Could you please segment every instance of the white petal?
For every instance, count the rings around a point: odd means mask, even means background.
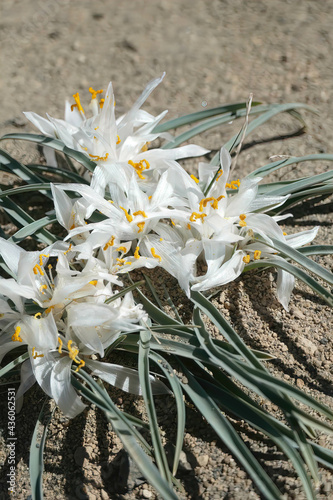
[[[55,361],[50,379],[50,387],[52,395],[57,404],[65,415],[70,418],[73,418],[84,410],[86,406],[82,401],[71,384],[71,368],[72,360],[66,356]]]
[[[319,228],[319,226],[317,226],[313,228],[313,229],[300,232],[295,234],[287,235],[285,236],[286,242],[289,245],[294,248],[298,248],[307,244],[311,242],[316,236],[318,232]]]
[[[23,112],[27,119],[33,123],[33,125],[37,127],[44,135],[49,136],[55,137],[55,128],[52,123],[48,120],[33,112]]]
[[[123,391],[138,395],[142,395],[142,390],[140,384],[139,376],[136,370],[119,365],[87,360],[87,366],[94,371],[92,374],[99,377],[111,385],[123,390]],[[149,375],[152,390],[154,395],[165,394],[171,393],[164,383],[156,379],[153,375]]]
[[[293,275],[281,269],[277,269],[277,296],[279,301],[282,305],[286,311],[289,311],[289,304],[291,295],[294,285],[295,279]]]

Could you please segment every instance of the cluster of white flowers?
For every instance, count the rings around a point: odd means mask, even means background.
[[[84,365],[106,382],[140,394],[139,378],[134,370],[96,360],[96,355],[103,357],[105,350],[123,333],[138,331],[139,325],[148,321],[143,309],[135,304],[131,293],[113,301],[112,285],[122,285],[120,275],[141,267],[162,267],[177,279],[182,289],[189,295],[191,289],[202,291],[230,282],[241,274],[246,264],[266,257],[282,259],[271,247],[271,238],[276,238],[295,248],[310,242],[316,236],[317,228],[290,236],[285,235],[277,223],[284,217],[271,217],[264,212],[283,203],[286,198],[258,195],[259,179],[229,180],[231,160],[229,153],[222,147],[219,167],[200,162],[198,177],[188,174],[177,161],[182,158],[205,155],[208,151],[198,146],[189,145],[173,149],[148,148],[157,137],[169,138],[169,134],[158,134],[153,131],[166,112],[155,117],[141,109],[142,104],[165,75],[149,84],[130,111],[119,118],[115,118],[115,102],[111,82],[103,99],[101,90],[89,89],[91,117],[87,118],[78,94],[74,95],[75,104],[66,103],[65,120],[49,117],[45,119],[31,112],[24,115],[46,135],[58,138],[68,147],[81,152],[97,164],[89,184],[53,184],[52,191],[57,219],[68,232],[66,239],[38,252],[26,252],[13,243],[0,239],[0,252],[14,278],[0,279],[0,308],[1,318],[0,357],[17,346],[26,344],[30,357],[22,366],[22,382],[17,396],[22,395],[36,380],[68,416],[74,416],[85,408],[70,382],[72,364],[78,372]],[[293,277],[284,271],[278,270],[278,298],[286,309],[293,286]],[[166,391],[163,383],[151,378],[155,393]],[[38,309],[35,316],[28,312],[31,305]],[[254,243],[254,236],[260,236],[263,243]]]

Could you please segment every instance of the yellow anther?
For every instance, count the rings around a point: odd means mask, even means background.
[[[21,331],[21,327],[17,326],[15,330],[15,333],[12,335],[11,340],[13,341],[17,341],[22,342],[22,340],[20,336],[19,336]]]
[[[142,152],[146,152],[148,150],[148,146],[150,143],[151,142],[147,142],[142,146],[141,151]]]
[[[79,112],[82,112],[84,115],[84,110],[81,105],[78,91],[77,93],[73,95],[73,97],[76,103],[71,106],[71,111],[73,111],[74,107],[77,107]]]
[[[81,359],[78,366],[75,371],[76,372],[78,372],[84,365],[85,367],[85,361]]]
[[[187,225],[187,229],[189,229],[190,231],[191,227],[191,226],[188,222]]]
[[[237,190],[240,185],[240,180],[238,179],[235,181],[231,181],[231,182],[226,184],[226,188]]]
[[[247,224],[244,220],[240,220],[238,224],[240,225],[238,226],[245,227],[247,226]]]
[[[69,351],[69,355],[70,359],[71,359],[77,363],[81,363],[80,362],[79,358],[77,361],[76,357],[79,353],[79,349],[75,348],[77,349],[72,348],[72,345],[73,341],[71,340],[69,340],[67,344],[67,347]]]
[[[71,243],[69,247],[64,253],[64,255],[68,255],[66,254],[70,252],[72,248],[72,244]]]
[[[135,250],[134,255],[135,259],[139,259],[140,258],[139,251],[140,247],[138,245]]]
[[[91,99],[96,99],[97,95],[97,94],[101,94],[103,91],[103,89],[99,90],[95,90],[91,87],[90,86],[89,91],[92,94]]]
[[[43,266],[43,262],[42,258],[45,257],[45,258],[49,258],[49,254],[41,254],[39,257],[39,265],[42,266]]]
[[[151,251],[151,253],[153,257],[157,259],[161,262],[162,258],[157,254],[156,253],[154,248],[152,246]]]
[[[151,200],[152,196],[151,194],[149,197],[148,195],[148,199]]]
[[[125,259],[117,258],[116,257],[117,262],[120,262],[118,263],[123,264],[125,261]]]
[[[218,202],[222,199],[226,197],[224,195],[220,195],[216,200]]]
[[[206,207],[208,202],[210,201],[214,201],[215,203],[216,199],[213,197],[207,197],[209,198],[205,198],[200,201],[199,207],[199,211],[202,212],[204,207]],[[213,207],[213,204],[212,205]]]
[[[59,347],[58,346],[58,351],[61,355],[62,351],[63,342],[60,337],[58,337]]]
[[[99,126],[98,126],[93,129],[95,130],[99,129]]]
[[[50,270],[54,267],[50,264],[48,266],[49,271]]]
[[[126,209],[120,206],[118,207],[123,210],[125,214],[126,218],[128,222],[132,222],[133,221],[133,217],[130,215]]]
[[[117,251],[125,253],[127,252],[127,250],[125,246],[121,246],[117,248]]]
[[[260,250],[256,250],[254,253],[254,260],[259,260],[261,255],[261,251]]]
[[[130,265],[133,263],[131,261],[127,261],[126,263],[125,261],[125,265]]]
[[[49,307],[45,310],[46,315],[47,313],[48,315],[51,311],[52,310],[53,310],[55,306],[54,305]]]
[[[35,347],[33,347],[32,350],[32,355],[33,359],[35,359],[39,357],[44,357],[44,354],[39,354],[36,352],[35,351]]]
[[[99,105],[101,109],[103,108],[105,100],[103,97],[102,99],[100,99]]]
[[[116,100],[114,100],[114,108],[116,105]],[[108,97],[108,96],[107,95],[107,97]]]
[[[175,222],[171,219],[170,220],[172,225],[175,226]]]
[[[201,214],[194,212],[193,212],[190,217],[190,221],[193,222],[194,222],[199,219],[203,222],[204,217],[208,216],[206,215],[208,214]]]
[[[218,181],[223,174],[223,170],[220,169],[218,174],[215,180],[216,180],[216,183]]]
[[[246,218],[246,214],[240,214],[239,216],[240,220],[245,220]]]
[[[133,216],[143,215],[142,216],[146,218],[147,218],[147,216],[145,212],[140,210],[135,212],[134,211]]]
[[[36,264],[33,269],[34,274],[37,275],[38,273],[39,272],[41,276],[44,276],[44,272],[39,264]]]
[[[109,155],[109,153],[106,153],[106,155],[104,157],[96,155],[89,154],[90,157],[95,161],[106,161]]]
[[[161,237],[159,241],[163,241],[163,237],[162,239]]]
[[[283,232],[284,237],[286,235],[288,234],[285,232]]]
[[[148,161],[144,159],[137,163],[136,163],[131,160],[128,161],[128,164],[132,166],[135,170],[139,177],[139,178],[144,179],[146,178],[142,175],[142,171],[150,168],[150,165]]]
[[[45,285],[41,285],[40,289],[39,289],[42,294],[46,293],[42,291],[46,289],[47,289],[47,285],[43,284]]]
[[[89,285],[90,284],[94,286],[96,286],[98,282],[98,280],[91,280],[93,281],[89,281]]]
[[[38,319],[37,318],[42,316],[41,312],[39,312],[35,314],[34,317],[34,318]]]
[[[121,140],[118,134],[117,137],[116,145],[120,144]]]
[[[139,229],[138,233],[142,232],[144,228],[145,224],[145,222],[140,222],[135,225],[137,225]]]
[[[103,248],[104,251],[106,251],[109,246],[113,246],[114,244],[115,236],[112,236],[111,238],[106,244]]]
[[[245,255],[247,256],[244,256],[242,260],[243,260],[244,263],[248,264],[250,261],[250,255]]]
[[[199,183],[199,179],[192,174],[192,175],[189,176],[198,184]]]

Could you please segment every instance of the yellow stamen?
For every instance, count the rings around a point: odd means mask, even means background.
[[[39,260],[40,266],[43,266],[43,262],[42,257],[49,258],[49,254],[42,254],[39,256]]]
[[[121,140],[118,134],[117,136],[117,140],[116,145],[120,144]]]
[[[122,259],[118,258],[116,259],[119,264],[119,265],[123,265],[125,261],[125,259]]]
[[[140,247],[138,245],[135,250],[134,255],[135,259],[139,259],[140,258],[139,251]]]
[[[131,261],[127,261],[126,263],[125,261],[125,265],[130,265],[133,263]]]
[[[198,184],[199,183],[199,179],[192,174],[192,175],[189,176]]]
[[[142,232],[144,228],[145,224],[145,222],[140,222],[135,225],[137,225],[139,229],[138,233]]]
[[[33,359],[35,359],[39,357],[44,357],[44,354],[39,354],[36,352],[35,351],[35,347],[33,347],[32,350],[32,355]]]
[[[142,152],[146,152],[148,150],[148,146],[150,143],[151,142],[147,142],[142,146],[141,151]]]
[[[93,129],[95,130],[99,129],[99,126],[98,126]]]
[[[202,212],[204,207],[206,207],[208,202],[210,201],[214,201],[215,203],[216,199],[213,197],[207,197],[209,198],[205,198],[200,201],[199,207],[199,211]]]
[[[55,306],[54,305],[49,307],[45,310],[46,315],[47,313],[48,315],[51,311],[52,310],[53,310]]]
[[[106,251],[109,246],[113,246],[114,244],[115,236],[112,236],[111,238],[106,244],[103,248],[104,251]]]
[[[163,241],[163,237],[162,239],[161,237],[159,241]]]
[[[151,194],[148,198],[150,200],[151,200],[152,196]]]
[[[35,314],[34,317],[34,318],[38,319],[37,318],[42,316],[41,312],[39,312]]]
[[[128,164],[132,166],[136,171],[136,172],[141,179],[145,179],[146,178],[142,175],[142,171],[150,168],[150,165],[148,161],[144,159],[137,163],[136,163],[131,160],[128,161]]]
[[[58,346],[58,351],[61,355],[62,351],[63,342],[60,337],[58,337],[59,347]]]
[[[162,259],[160,255],[159,257],[158,253],[157,255],[154,248],[152,246],[151,251],[151,255],[152,253],[153,257],[157,259],[161,262]]]
[[[75,99],[76,104],[72,105],[71,107],[71,111],[73,111],[74,107],[77,107],[79,112],[82,112],[84,115],[84,110],[81,105],[78,91],[77,93],[73,95],[74,101]]]
[[[240,225],[238,226],[245,227],[247,226],[247,224],[244,220],[240,220],[238,224]]]
[[[39,289],[42,294],[44,294],[46,293],[42,291],[46,289],[47,289],[47,285],[43,284],[45,285],[41,285],[40,289]]]
[[[89,154],[90,157],[95,161],[106,161],[109,155],[109,153],[106,153],[106,155],[104,157],[96,155]]]
[[[146,218],[147,218],[147,216],[145,212],[140,210],[135,212],[134,211],[133,216],[143,215],[142,216]]]
[[[21,327],[17,326],[15,330],[15,333],[12,335],[11,340],[13,341],[17,341],[22,342],[22,338],[19,336],[21,331]]]
[[[102,110],[105,100],[103,97],[102,99],[100,99],[99,105]]]
[[[125,253],[127,252],[127,250],[125,246],[121,246],[117,248],[117,251]]]
[[[120,206],[118,207],[123,210],[125,214],[126,218],[128,222],[132,222],[133,221],[133,217],[130,215],[126,209]]]
[[[219,172],[215,180],[216,180],[216,183],[218,181],[223,174],[223,170],[219,170]]]
[[[90,284],[94,286],[96,286],[98,282],[98,280],[91,280],[93,281],[89,281],[89,285]]]
[[[246,215],[244,214],[240,214],[239,216],[240,220],[244,220],[243,221],[246,219]]]
[[[96,99],[97,95],[97,94],[101,94],[103,91],[103,89],[99,90],[95,90],[91,87],[90,86],[89,91],[92,94],[91,99]]]
[[[218,202],[222,199],[226,197],[224,195],[220,195],[216,200]]]
[[[191,227],[191,226],[188,222],[187,225],[187,229],[189,229],[190,231]]]
[[[190,221],[193,222],[194,222],[199,219],[203,222],[204,217],[208,216],[206,215],[208,214],[201,214],[194,212],[193,212],[190,217]]]
[[[175,222],[171,219],[169,220],[171,220],[171,224],[174,226],[175,226]]]
[[[33,269],[34,274],[37,275],[38,273],[39,272],[41,276],[44,276],[44,272],[39,264],[36,264]]]
[[[286,235],[288,234],[285,232],[283,232],[284,237]]]
[[[75,371],[76,372],[78,372],[84,365],[85,367],[85,361],[81,359],[78,366]]]
[[[250,255],[245,255],[247,256],[244,256],[242,260],[243,260],[244,263],[248,264],[250,261]]]
[[[254,260],[259,260],[261,255],[261,251],[260,250],[256,250],[254,253]]]
[[[72,244],[71,243],[69,247],[64,253],[64,255],[68,255],[66,254],[70,252],[72,248]]]

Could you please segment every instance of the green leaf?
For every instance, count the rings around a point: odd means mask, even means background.
[[[157,125],[152,132],[155,133],[160,133],[186,125],[214,116],[223,114],[228,113],[233,113],[238,110],[246,108],[247,102],[241,102],[239,103],[231,104],[220,106],[215,108],[211,108],[196,112],[173,119],[169,120],[162,124]],[[253,107],[262,104],[259,102],[253,102],[252,105]]]
[[[109,408],[105,412],[106,417],[111,424],[114,430],[123,443],[126,450],[131,457],[135,462],[142,473],[158,492],[164,500],[177,500],[177,496],[160,474],[149,458],[136,441],[136,429],[127,418],[117,407],[109,397],[105,402]],[[101,393],[101,398],[103,393],[100,386],[87,374],[82,370],[76,374],[82,377],[95,391]],[[86,395],[87,389],[80,383],[82,393]]]
[[[11,362],[7,364],[7,365],[0,369],[0,378],[4,376],[6,374],[11,370],[22,363],[29,357],[29,353],[27,352],[17,358]]]
[[[323,173],[310,177],[295,181],[291,183],[286,186],[283,186],[279,188],[274,189],[269,193],[273,196],[280,196],[290,194],[312,186],[316,184],[322,183],[329,180],[333,178],[333,170]],[[332,188],[333,191],[333,185]]]
[[[24,140],[47,146],[58,151],[62,152],[69,157],[74,159],[84,166],[93,173],[96,163],[88,159],[86,155],[82,153],[69,148],[60,140],[49,137],[42,135],[22,133],[11,133],[4,136],[0,138],[0,140],[15,139],[20,140]]]
[[[240,109],[235,112],[225,114],[221,116],[207,120],[200,124],[195,126],[189,130],[188,130],[177,136],[171,141],[163,145],[161,149],[169,149],[177,147],[182,143],[187,141],[193,137],[202,133],[207,130],[239,118],[247,115],[247,109]],[[250,114],[257,114],[262,113],[267,110],[271,108],[271,105],[262,105],[251,109]]]
[[[52,419],[54,411],[54,409],[46,423],[43,423],[45,416],[45,406],[48,400],[48,397],[44,402],[37,421],[32,438],[30,447],[29,464],[30,481],[31,483],[32,500],[43,500],[43,475],[44,464],[43,455],[46,439],[48,427]],[[38,437],[42,432],[41,438]]]
[[[89,185],[89,183],[85,178],[74,172],[65,170],[57,167],[51,167],[46,165],[30,164],[29,163],[29,168],[33,171],[40,172],[44,179],[48,180],[50,178],[42,174],[47,173],[49,173],[58,175],[62,177],[70,179],[70,180],[75,182]]]
[[[11,219],[14,220],[17,225],[24,227],[29,224],[30,224],[36,221],[20,207],[14,202],[10,198],[5,199],[1,199],[2,190],[0,188],[0,205],[6,212]],[[57,241],[57,238],[48,231],[44,229],[40,229],[42,230],[37,231],[36,236],[40,241],[49,245]]]
[[[136,282],[117,293],[108,299],[104,300],[106,304],[110,304],[112,302],[123,296],[127,293],[133,290],[137,289],[137,288],[145,283],[143,280]]]
[[[333,254],[333,245],[312,245],[304,247],[298,249],[298,251],[304,255],[326,255]]]
[[[141,331],[140,336],[138,368],[139,378],[149,422],[151,436],[156,462],[162,477],[171,484],[172,482],[170,477],[171,475],[168,466],[168,462],[162,443],[158,424],[157,417],[150,380],[149,361],[150,342],[151,334],[147,331]]]
[[[275,259],[264,259],[253,262],[245,266],[243,272],[256,268],[263,267],[268,267],[273,266],[284,270],[292,274],[297,278],[301,280],[323,299],[328,305],[333,306],[333,295],[325,288],[321,285],[313,278],[302,270],[281,258],[282,259]]]
[[[24,239],[28,236],[34,235],[36,232],[48,225],[57,222],[57,220],[58,219],[47,216],[43,218],[26,225],[26,226],[17,231],[16,233],[9,238],[9,241],[18,242]]]
[[[6,168],[6,170],[11,172],[19,177],[24,181],[28,183],[41,183],[41,179],[36,175],[25,165],[24,165],[13,158],[6,152],[0,148],[0,169],[3,164]]]
[[[313,155],[309,155],[301,157],[294,157],[278,160],[276,161],[261,167],[251,172],[247,177],[251,178],[256,176],[263,177],[279,169],[290,165],[299,163],[307,161],[333,161],[333,154],[315,154]]]
[[[11,189],[2,190],[1,193],[1,197],[2,199],[9,196],[15,195],[19,195],[25,192],[42,191],[48,190],[49,191],[51,190],[50,183],[44,183],[40,182],[39,184],[31,184],[24,186],[18,187]]]
[[[195,405],[216,432],[219,437],[250,475],[263,495],[266,500],[274,500],[281,499],[281,494],[275,485],[244,443],[238,434],[227,419],[223,415],[214,401],[206,392],[181,362],[184,373],[188,380],[188,383],[180,382],[184,390],[192,400]]]
[[[185,429],[186,417],[185,405],[184,401],[183,394],[180,383],[177,376],[176,377],[174,373],[171,365],[159,354],[157,354],[150,350],[149,356],[156,364],[162,371],[168,380],[169,383],[174,394],[177,408],[177,434],[173,465],[173,475],[175,475],[177,471],[181,452],[183,445]]]
[[[309,271],[315,274],[327,282],[333,285],[333,274],[312,260],[306,257],[304,254],[285,243],[275,238],[271,238],[273,245],[271,245],[259,237],[255,237],[254,239],[259,242],[265,243],[268,246],[275,249],[285,256],[293,260],[304,267]]]

